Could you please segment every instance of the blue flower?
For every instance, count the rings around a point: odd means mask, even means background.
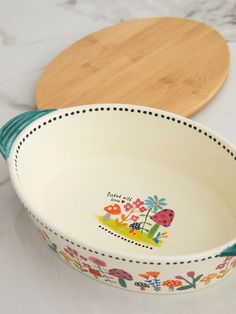
[[[159,241],[160,236],[161,238],[161,232],[158,232],[156,236],[156,237],[153,238],[153,241],[156,243],[160,242]]]
[[[157,212],[159,209],[163,209],[167,204],[165,198],[158,198],[155,194],[154,197],[150,197],[150,195],[145,201],[145,205],[150,211],[151,209],[155,212]]]
[[[145,281],[148,285],[153,287],[154,291],[159,292],[161,289],[161,284],[160,279],[154,278],[153,279],[145,280]]]
[[[168,232],[162,232],[164,233],[158,232],[156,236],[156,237],[153,238],[154,243],[158,244],[161,238],[168,238]]]

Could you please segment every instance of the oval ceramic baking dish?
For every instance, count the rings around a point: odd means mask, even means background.
[[[170,294],[194,291],[217,283],[231,272],[236,265],[236,216],[235,201],[236,170],[235,165],[236,155],[235,148],[223,138],[206,128],[192,121],[170,113],[146,107],[116,104],[99,104],[82,106],[58,110],[28,112],[16,117],[6,124],[0,131],[1,153],[8,162],[11,178],[17,193],[36,226],[42,238],[54,253],[71,266],[90,277],[113,286],[145,293]]]

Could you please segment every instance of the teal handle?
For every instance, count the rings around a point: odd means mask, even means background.
[[[0,152],[4,158],[5,160],[9,157],[12,145],[19,134],[22,131],[31,123],[37,119],[57,109],[49,109],[47,110],[35,110],[23,113],[15,117],[5,124],[0,130]]]
[[[226,256],[224,257],[231,256],[236,256],[236,243],[234,244],[233,245],[228,247],[222,251],[219,255],[223,257]]]

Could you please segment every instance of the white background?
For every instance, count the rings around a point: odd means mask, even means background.
[[[202,112],[192,118],[214,129],[236,144],[236,42],[236,8],[234,0],[213,0],[209,1],[199,0],[166,0],[129,0],[39,0],[0,0],[0,126],[16,114],[34,108],[34,88],[41,72],[49,61],[69,44],[85,35],[101,28],[127,19],[157,15],[182,16],[197,18],[217,28],[230,43],[231,61],[229,77],[220,93]],[[6,314],[19,313],[41,314],[46,313],[54,314],[69,313],[75,314],[126,313],[159,313],[163,314],[176,313],[190,313],[225,314],[234,313],[236,308],[236,272],[220,284],[208,289],[193,293],[174,296],[143,295],[103,285],[78,273],[63,263],[42,243],[11,186],[6,162],[0,156],[0,313]]]

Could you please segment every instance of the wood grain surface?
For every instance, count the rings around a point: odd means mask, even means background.
[[[227,75],[229,63],[229,52],[226,42],[220,34],[205,24],[192,20],[177,18],[150,18],[130,21],[104,29],[81,39],[66,49],[47,66],[38,83],[36,90],[36,104],[39,109],[68,107],[74,105],[94,103],[127,103],[150,106],[177,113],[186,116],[190,116],[204,107],[222,86]]]

